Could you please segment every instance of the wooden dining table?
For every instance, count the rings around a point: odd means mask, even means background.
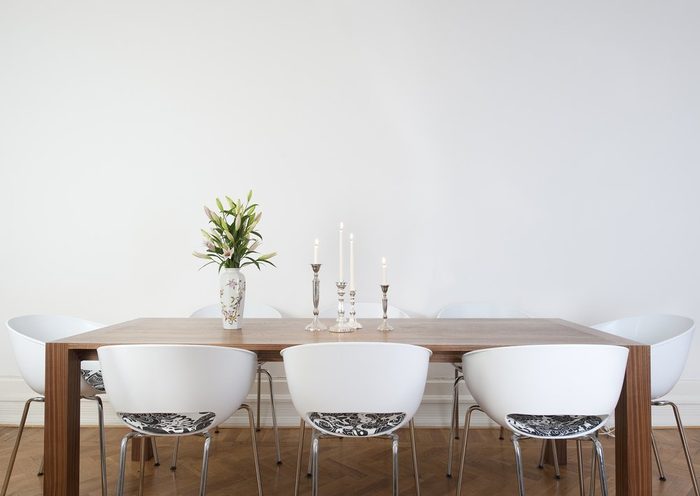
[[[536,344],[612,344],[628,347],[629,355],[624,383],[615,414],[615,483],[617,496],[651,496],[651,434],[650,347],[560,319],[398,319],[391,322],[395,330],[388,332],[376,331],[380,320],[363,320],[364,327],[352,333],[308,332],[304,330],[307,319],[246,319],[241,330],[223,330],[219,319],[169,318],[140,318],[48,343],[46,349],[45,467],[44,492],[46,496],[73,496],[79,494],[80,395],[80,360],[96,359],[99,346],[118,344],[185,344],[214,345],[246,349],[257,353],[259,361],[281,361],[280,350],[293,345],[324,342],[394,342],[420,345],[432,350],[431,362],[457,363],[465,352],[484,348]],[[553,370],[551,374],[565,374],[566,370]]]

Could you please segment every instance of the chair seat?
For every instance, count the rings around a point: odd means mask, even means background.
[[[148,433],[160,435],[180,435],[197,433],[206,430],[213,422],[216,415],[212,412],[199,412],[197,413],[120,413],[118,414],[125,423],[136,430]]]
[[[90,370],[82,369],[81,374],[86,383],[88,384],[97,391],[101,393],[105,393],[105,388],[104,384],[101,370]]]
[[[377,436],[392,430],[401,424],[406,417],[405,413],[327,413],[313,412],[309,414],[309,420],[313,426],[323,432],[334,435],[366,437],[371,436]]]
[[[553,415],[534,415],[512,414],[506,416],[507,423],[514,430],[525,435],[540,437],[569,437],[590,432],[594,430],[604,423],[605,419],[597,416]]]

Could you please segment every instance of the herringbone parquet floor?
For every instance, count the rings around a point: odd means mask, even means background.
[[[323,439],[321,443],[320,478],[320,493],[327,496],[346,495],[378,496],[391,494],[391,461],[389,441],[380,439]],[[464,495],[510,496],[517,493],[512,447],[509,441],[499,441],[495,430],[473,430],[467,459]],[[207,492],[209,496],[237,495],[254,496],[256,492],[248,431],[243,429],[223,429],[213,437]],[[148,463],[145,473],[145,495],[196,495],[200,474],[202,439],[189,437],[181,445],[179,468],[175,473],[168,470],[173,441],[160,439],[159,444],[162,465],[157,468]],[[445,477],[446,447],[448,433],[447,429],[418,429],[417,434],[422,492],[424,496],[454,495],[456,485],[456,472],[453,480]],[[297,429],[281,429],[282,465],[275,465],[272,430],[265,429],[258,434],[265,495],[270,496],[292,495],[297,441]],[[562,469],[562,479],[554,480],[552,467],[541,470],[536,468],[540,445],[534,441],[523,442],[527,496],[578,496],[578,489],[574,449],[570,448],[570,464]],[[668,480],[663,483],[654,478],[654,494],[661,496],[687,496],[692,494],[692,488],[677,434],[675,430],[658,430],[657,436]],[[26,429],[8,495],[32,496],[41,494],[41,478],[35,475],[42,455],[43,429]],[[81,458],[81,495],[99,496],[99,462],[96,429],[87,427],[82,433]],[[400,494],[415,495],[407,431],[403,433],[400,453]],[[117,428],[107,430],[108,442],[108,473],[110,494],[114,494],[118,464],[118,449],[120,438],[127,431]],[[16,432],[16,428],[4,427],[0,429],[0,474],[4,474]],[[126,474],[126,494],[137,494],[138,480],[138,463],[129,461]],[[614,495],[614,440],[605,438],[609,483]],[[700,430],[688,429],[689,440],[695,458],[700,461]],[[310,494],[309,478],[302,477],[301,494]],[[585,468],[588,473],[590,452],[585,450]]]

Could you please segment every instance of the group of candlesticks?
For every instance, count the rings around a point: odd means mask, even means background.
[[[339,226],[339,271],[337,284],[338,305],[336,322],[328,329],[319,319],[320,283],[319,274],[321,267],[319,260],[319,239],[314,239],[313,260],[311,266],[313,273],[312,289],[313,307],[313,320],[305,329],[313,332],[326,330],[337,333],[347,333],[362,328],[362,324],[357,320],[355,312],[355,299],[356,295],[354,275],[354,234],[349,234],[350,265],[349,266],[350,278],[349,287],[344,280],[344,265],[343,252],[344,238],[343,234],[344,226],[342,221]],[[381,261],[382,275],[382,282],[380,286],[382,293],[382,301],[383,319],[377,330],[384,331],[390,331],[394,329],[387,322],[388,299],[387,295],[389,287],[387,280],[387,265],[386,258],[382,257]],[[346,318],[345,312],[345,288],[348,287],[350,308]]]

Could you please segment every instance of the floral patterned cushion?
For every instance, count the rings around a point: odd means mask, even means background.
[[[605,419],[597,416],[548,415],[533,415],[511,414],[506,417],[507,423],[517,432],[527,435],[543,437],[568,437],[590,432],[603,424]]]
[[[363,437],[379,435],[395,428],[401,424],[406,417],[405,413],[327,413],[313,412],[309,414],[309,421],[317,428],[323,432],[330,434],[345,436],[358,436]]]
[[[86,383],[93,387],[96,390],[102,393],[105,393],[105,389],[101,370],[90,370],[82,369],[81,374]]]
[[[197,413],[120,413],[118,414],[124,422],[136,430],[148,433],[164,435],[173,434],[189,434],[204,431],[213,423],[215,416],[214,412],[199,412]]]

